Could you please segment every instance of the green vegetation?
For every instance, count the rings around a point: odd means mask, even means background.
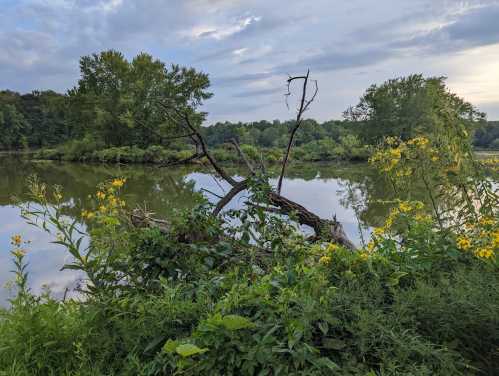
[[[499,121],[493,121],[489,122],[478,128],[475,134],[473,143],[476,148],[485,149],[495,150],[499,150]]]
[[[111,162],[182,162],[194,154],[205,158],[231,189],[215,206],[202,199],[192,209],[175,211],[169,219],[157,219],[144,208],[128,209],[123,190],[127,179],[118,176],[99,184],[84,206],[65,196],[62,186],[48,186],[36,176],[29,177],[27,200],[17,202],[25,221],[53,235],[53,240],[69,253],[64,268],[84,274],[77,298],[54,299],[48,290],[41,297],[31,294],[25,256],[30,246],[19,233],[12,235],[13,283],[16,293],[9,308],[0,310],[0,375],[430,375],[494,375],[499,367],[499,201],[489,168],[496,169],[496,160],[475,161],[470,138],[477,127],[484,127],[482,114],[447,90],[441,77],[426,79],[418,75],[370,87],[358,105],[346,112],[346,121],[319,124],[311,120],[302,122],[291,154],[294,159],[310,160],[368,158],[382,180],[392,190],[393,199],[377,203],[388,212],[367,243],[357,250],[344,234],[341,223],[323,219],[283,196],[270,185],[271,176],[254,162],[280,160],[293,123],[218,124],[211,128],[200,127],[205,115],[197,109],[209,96],[207,75],[174,66],[169,70],[146,54],[128,62],[118,52],[111,51],[81,59],[82,80],[64,97],[45,92],[32,97],[32,109],[60,102],[52,111],[26,112],[23,96],[3,92],[1,125],[7,130],[3,148],[15,149],[33,145],[56,147],[40,151],[39,157]],[[234,177],[214,161],[237,161],[229,150],[231,139],[250,173],[244,180]],[[222,210],[241,191],[247,204],[242,209]],[[60,139],[40,137],[48,130],[42,126],[61,127]],[[297,224],[311,225],[316,236],[306,238]],[[420,186],[421,199],[413,197],[407,187]],[[61,108],[63,121],[51,121]],[[72,211],[82,209],[78,216],[68,216]],[[301,104],[309,100],[304,89]]]
[[[207,74],[175,65],[169,66],[147,54],[141,54],[129,61],[119,52],[112,50],[80,58],[81,76],[76,86],[63,95],[50,91],[35,92],[23,95],[9,91],[0,91],[0,150],[40,150],[34,154],[34,158],[79,161],[137,163],[175,163],[181,161],[194,153],[194,145],[188,137],[183,137],[171,113],[173,108],[189,109],[191,117],[199,128],[206,116],[200,109],[204,101],[210,98],[209,81]],[[344,112],[344,120],[319,123],[311,119],[304,120],[296,139],[292,159],[304,161],[367,160],[371,148],[387,136],[399,136],[404,140],[424,134],[429,136],[444,131],[448,122],[463,123],[478,149],[498,149],[498,122],[485,122],[484,116],[471,105],[448,91],[442,77],[425,78],[419,74],[371,86],[361,98],[360,103]],[[200,129],[209,144],[221,161],[239,162],[228,151],[231,141],[235,140],[249,150],[256,160],[279,161],[294,121],[281,122],[276,120],[247,123],[219,123]]]
[[[53,233],[55,242],[64,246],[72,257],[66,268],[83,271],[87,277],[79,300],[54,301],[49,293],[35,298],[28,289],[24,258],[27,247],[20,235],[12,238],[15,279],[18,293],[9,309],[0,312],[0,374],[11,375],[360,375],[494,375],[499,365],[499,241],[498,202],[489,180],[483,175],[480,163],[474,160],[462,127],[451,124],[441,137],[389,138],[375,150],[370,161],[393,188],[396,200],[382,203],[391,208],[384,224],[375,230],[371,242],[361,249],[352,251],[330,242],[306,240],[292,220],[267,213],[258,205],[226,212],[220,217],[214,217],[207,202],[189,211],[179,211],[168,223],[131,220],[121,193],[126,179],[116,178],[99,185],[92,204],[81,213],[92,240],[88,248],[81,247],[81,228],[62,214],[72,205],[60,188],[48,187],[35,177],[28,182],[31,200],[21,206],[27,220]],[[264,205],[269,188],[267,175],[254,175],[247,199]],[[405,187],[423,179],[427,204],[402,197]]]
[[[163,143],[163,138],[172,133],[174,127],[163,115],[166,107],[187,108],[194,112],[203,101],[210,98],[212,94],[206,91],[209,85],[208,75],[174,65],[168,68],[161,62],[146,54],[140,54],[131,61],[127,61],[121,53],[112,50],[80,58],[81,77],[78,84],[65,95],[48,92],[36,92],[24,95],[6,91],[0,93],[0,112],[6,120],[2,126],[7,128],[8,143],[0,144],[4,149],[18,149],[22,147],[38,148],[65,145],[62,150],[81,149],[94,151],[111,147],[133,146],[144,147]],[[204,119],[204,113],[196,113],[195,119],[200,122]],[[181,147],[177,139],[176,144]]]

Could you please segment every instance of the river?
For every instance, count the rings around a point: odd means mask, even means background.
[[[21,217],[19,208],[14,205],[14,197],[23,202],[30,200],[26,194],[26,179],[34,173],[49,186],[59,185],[63,187],[65,202],[70,204],[69,216],[79,218],[82,210],[88,208],[90,203],[89,195],[94,194],[99,183],[114,177],[127,177],[127,182],[123,194],[129,208],[144,204],[159,217],[169,218],[177,209],[194,207],[204,196],[212,201],[216,200],[215,196],[200,190],[204,188],[221,195],[227,187],[208,170],[198,166],[162,168],[156,166],[136,165],[104,165],[41,161],[31,161],[12,157],[0,156],[0,305],[5,305],[13,292],[4,286],[12,279],[10,249],[10,239],[15,233],[32,242],[26,247],[30,285],[33,292],[39,294],[48,287],[55,297],[61,297],[66,289],[73,289],[81,278],[76,272],[59,270],[68,259],[68,255],[61,246],[51,243],[54,239],[41,230],[27,224]],[[365,164],[292,164],[283,185],[283,194],[323,217],[330,218],[334,215],[342,222],[349,237],[358,245],[368,238],[372,227],[382,224],[388,209],[377,201],[390,198],[390,190],[377,175]],[[243,198],[239,197],[231,203],[232,207],[242,206]],[[242,175],[242,171],[232,167],[231,172],[236,177]],[[270,169],[269,174],[275,177],[276,171]],[[81,220],[81,227],[85,228],[85,223]]]

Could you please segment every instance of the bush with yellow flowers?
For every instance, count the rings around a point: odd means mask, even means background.
[[[127,233],[120,231],[125,217],[125,201],[121,199],[121,191],[127,179],[118,178],[105,182],[100,185],[94,198],[93,209],[86,209],[81,212],[81,217],[85,222],[87,228],[76,218],[71,218],[64,215],[67,205],[64,201],[62,188],[58,186],[53,187],[53,192],[51,196],[45,184],[39,181],[38,177],[32,175],[28,181],[29,194],[32,200],[20,205],[22,215],[28,223],[40,228],[52,235],[55,243],[65,247],[72,257],[71,262],[64,265],[63,269],[79,270],[85,272],[89,279],[89,283],[85,286],[91,291],[96,291],[107,285],[117,284],[116,273],[113,269],[113,264],[122,262],[123,250],[128,239]],[[86,248],[82,245],[86,239],[91,239],[90,243]]]
[[[435,232],[441,233],[442,237],[454,243],[454,247],[465,251],[472,250],[471,254],[482,259],[494,260],[496,251],[494,240],[497,229],[494,218],[498,217],[499,200],[493,184],[480,167],[480,163],[476,162],[464,143],[429,139],[424,136],[404,141],[394,138],[387,138],[370,159],[370,163],[376,168],[390,181],[396,197],[401,197],[409,184],[418,184],[425,197],[425,202],[419,202],[415,205],[402,202],[396,207],[392,208],[384,226],[374,230],[373,240],[367,246],[371,251],[377,247],[386,250],[388,246],[393,251],[407,247],[415,237],[433,237]],[[419,242],[419,246],[424,246],[424,242]],[[440,249],[447,245],[441,244]]]

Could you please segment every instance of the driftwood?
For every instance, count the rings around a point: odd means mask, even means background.
[[[287,81],[288,89],[286,96],[291,96],[290,87],[293,82],[303,80],[303,85],[295,123],[291,131],[287,148],[282,162],[281,171],[278,179],[277,190],[268,193],[266,206],[259,203],[247,203],[251,205],[257,205],[267,211],[277,213],[295,218],[299,224],[310,226],[315,232],[315,239],[335,242],[355,251],[355,246],[348,238],[341,223],[334,219],[324,219],[313,213],[301,205],[281,195],[283,181],[294,141],[295,136],[302,122],[303,114],[307,111],[317,95],[318,89],[317,82],[309,80],[310,72],[308,71],[306,75],[302,76],[289,77]],[[219,165],[211,153],[200,131],[192,122],[188,111],[183,111],[166,103],[159,102],[169,120],[179,125],[186,131],[185,136],[191,139],[196,147],[195,154],[185,159],[189,161],[205,158],[221,179],[228,183],[232,188],[223,196],[219,196],[220,199],[213,210],[213,215],[218,216],[226,206],[240,193],[248,189],[250,184],[251,178],[255,176],[257,172],[255,168],[239,146],[236,140],[231,141],[248,170],[248,177],[242,180],[237,181]],[[136,211],[132,216],[132,223],[137,226],[153,226],[165,231],[169,230],[167,222],[153,218],[145,213]],[[315,89],[311,96],[307,98],[307,92],[310,82],[314,83]]]

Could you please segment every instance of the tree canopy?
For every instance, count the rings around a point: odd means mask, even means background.
[[[194,111],[213,94],[206,91],[209,86],[208,76],[195,70],[173,65],[169,68],[162,62],[145,53],[138,54],[132,61],[128,61],[120,52],[112,50],[82,57],[80,61],[81,77],[76,87],[68,92],[69,108],[69,120],[80,136],[91,135],[102,140],[106,146],[115,146],[132,145],[145,146],[160,142],[163,135],[168,133],[169,127],[163,113],[165,104],[177,107],[187,107]],[[200,113],[201,119],[205,115]]]
[[[363,128],[363,137],[369,144],[380,140],[385,136],[395,136],[405,140],[424,134],[433,135],[446,132],[449,126],[459,124],[470,130],[475,123],[484,119],[485,115],[477,111],[474,106],[449,91],[445,84],[445,77],[435,77],[425,78],[420,73],[403,78],[391,79],[380,85],[373,85],[369,87],[356,106],[349,108],[344,114],[345,118],[356,123]]]

